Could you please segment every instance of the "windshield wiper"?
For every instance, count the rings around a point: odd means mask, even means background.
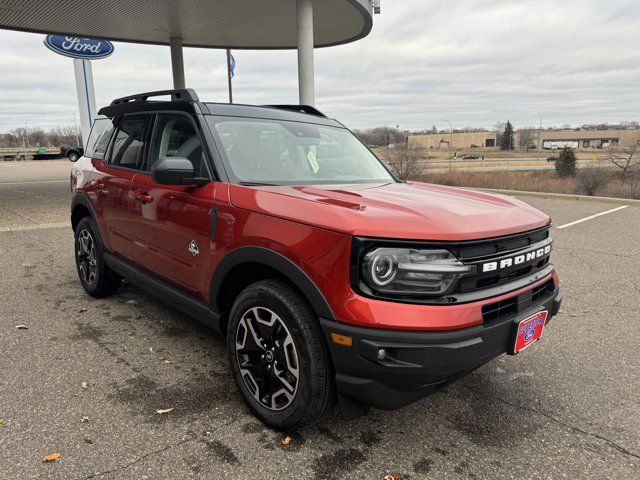
[[[271,183],[259,182],[255,182],[247,181],[249,182],[242,181],[238,183],[240,184],[238,185],[247,186],[279,186],[281,185]]]

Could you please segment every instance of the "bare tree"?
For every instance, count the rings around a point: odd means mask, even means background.
[[[529,150],[531,147],[535,148],[535,142],[537,131],[534,127],[526,127],[519,130],[517,138],[518,138],[518,148]]]
[[[398,177],[403,180],[410,180],[415,179],[423,172],[419,164],[420,156],[419,151],[414,147],[404,148],[390,149],[387,153],[387,163]]]
[[[624,147],[619,151],[610,150],[609,154],[610,160],[614,165],[622,170],[623,178],[627,179],[632,173],[640,169],[640,153],[638,150],[638,145],[632,145],[630,146]]]

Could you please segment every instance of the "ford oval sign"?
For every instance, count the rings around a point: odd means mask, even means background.
[[[106,40],[102,40],[74,37],[59,35],[48,35],[45,39],[44,43],[48,48],[57,53],[69,57],[89,60],[105,58],[113,53],[114,47],[112,43]]]

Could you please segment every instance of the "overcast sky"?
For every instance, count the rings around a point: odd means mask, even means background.
[[[443,119],[452,120],[454,127],[491,125],[509,119],[517,126],[536,125],[541,112],[544,126],[640,120],[640,4],[639,0],[382,0],[382,14],[375,16],[372,34],[353,44],[316,50],[317,107],[351,127],[360,128],[382,125],[398,125],[405,129],[449,128]],[[24,125],[47,127],[72,124],[77,106],[72,61],[45,49],[42,35],[0,30],[0,133]],[[115,53],[109,58],[93,62],[97,107],[108,104],[112,98],[139,92],[172,87],[169,47],[115,43]],[[297,99],[296,52],[235,51],[237,67],[233,90],[237,103],[295,103]],[[195,88],[202,100],[227,101],[225,54],[219,50],[184,49],[187,85]]]

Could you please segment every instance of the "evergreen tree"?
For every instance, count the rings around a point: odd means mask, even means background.
[[[514,132],[512,124],[508,120],[501,136],[500,143],[500,148],[503,150],[514,150]]]
[[[576,176],[576,157],[574,152],[572,148],[565,147],[561,152],[555,166],[558,174],[561,177]]]

